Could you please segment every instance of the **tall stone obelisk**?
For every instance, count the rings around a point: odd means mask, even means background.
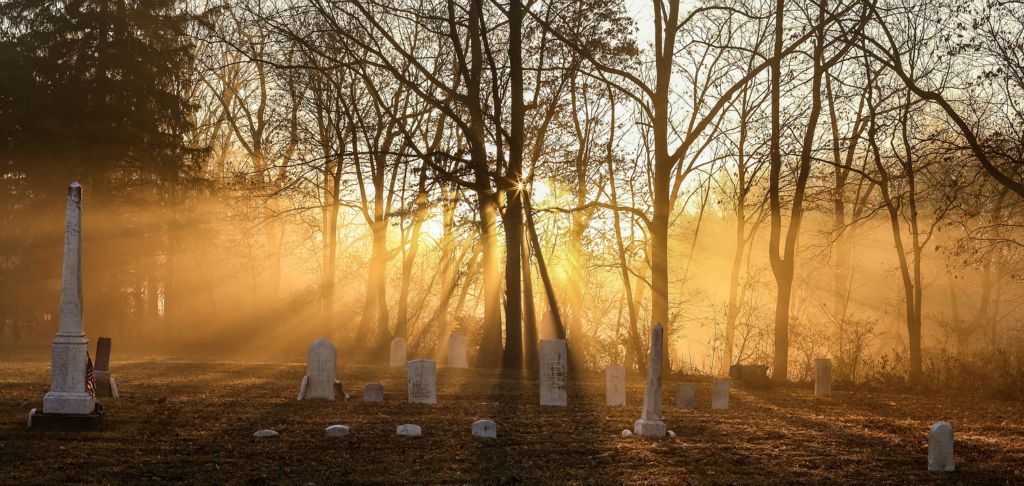
[[[82,415],[94,413],[97,403],[95,397],[86,391],[87,346],[88,342],[83,329],[82,283],[81,266],[82,242],[82,190],[79,183],[73,182],[68,189],[59,324],[59,328],[51,350],[51,390],[44,396],[43,411],[44,415],[57,414]]]
[[[656,323],[652,330],[646,384],[641,418],[634,423],[634,434],[639,436],[659,438],[667,436],[667,426],[661,419],[662,381],[661,377],[662,369],[662,355],[664,347],[664,329],[661,323]]]

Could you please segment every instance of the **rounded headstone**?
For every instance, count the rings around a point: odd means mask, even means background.
[[[472,423],[472,436],[493,439],[497,438],[496,429],[496,424],[492,420],[486,419],[482,419]]]
[[[325,429],[326,437],[331,438],[339,438],[348,435],[349,431],[349,427],[342,425],[331,425]]]
[[[271,429],[261,429],[253,434],[253,437],[258,438],[266,438],[275,437],[279,436],[279,433]]]
[[[301,387],[299,399],[304,400],[314,399],[335,400],[335,393],[337,352],[335,347],[331,341],[324,339],[318,339],[311,344],[308,350],[306,379]]]
[[[404,424],[398,426],[396,431],[397,435],[400,435],[413,437],[417,437],[422,435],[422,430],[420,426],[413,424]]]
[[[378,403],[384,401],[383,387],[382,384],[373,383],[364,385],[364,390],[363,401],[365,402]]]
[[[928,470],[932,472],[951,472],[955,470],[954,451],[954,435],[952,427],[945,420],[934,423],[930,430],[928,450]]]
[[[621,436],[624,437],[628,437],[633,436],[633,432],[628,429],[625,429],[621,432]]]

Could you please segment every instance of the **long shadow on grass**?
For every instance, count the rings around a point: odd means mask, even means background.
[[[477,477],[467,478],[476,483],[510,483],[567,482],[571,481],[600,482],[609,480],[608,463],[604,461],[593,432],[603,430],[598,411],[584,397],[583,386],[575,386],[577,374],[569,375],[569,401],[567,407],[540,407],[539,402],[538,381],[533,372],[504,370],[498,372],[488,396],[489,401],[494,402],[492,419],[497,423],[498,439],[494,441],[475,439],[468,460]]]
[[[780,421],[792,427],[810,430],[827,438],[834,444],[833,448],[822,451],[840,460],[854,448],[871,456],[876,463],[881,460],[890,465],[902,466],[904,473],[926,477],[925,468],[927,451],[921,448],[921,443],[926,441],[928,428],[934,419],[930,417],[922,418],[912,403],[900,408],[878,403],[854,403],[838,398],[817,398],[807,395],[793,397],[787,401],[781,396],[773,394],[761,398],[762,405],[755,405]],[[957,466],[962,474],[955,479],[978,481],[983,479],[980,475],[990,474],[1008,479],[1009,467],[1017,461],[1007,455],[1006,443],[1014,443],[1013,437],[1003,435],[1003,445],[989,441],[958,438],[957,455],[963,462]],[[961,409],[953,415],[961,415]]]
[[[260,428],[274,428],[286,435],[296,415],[288,411],[295,408],[280,385],[297,381],[293,366],[240,365],[236,366],[220,366],[215,374],[223,382],[209,381],[181,386],[175,394],[173,388],[163,384],[150,389],[157,397],[148,397],[150,412],[145,416],[135,416],[133,423],[124,423],[145,439],[138,443],[137,457],[129,469],[123,470],[124,480],[131,482],[160,481],[215,482],[226,476],[248,481],[268,480],[262,467],[277,462],[284,466],[286,462],[268,458],[276,455],[280,447],[276,440],[256,441],[251,434]]]
[[[842,410],[815,408],[814,397],[793,395],[791,389],[782,393],[769,393],[759,396],[747,395],[743,409],[729,412],[740,420],[746,418],[756,426],[748,428],[745,446],[763,452],[752,457],[755,461],[780,465],[779,475],[811,481],[887,481],[896,477],[903,481],[915,482],[936,478],[927,474],[925,467],[926,451],[921,449],[921,432],[911,425],[901,424],[891,418],[861,421],[857,417],[872,417],[870,411],[861,416]],[[727,425],[735,435],[739,424]]]

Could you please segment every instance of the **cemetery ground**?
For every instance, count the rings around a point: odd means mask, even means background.
[[[163,357],[115,356],[112,369],[122,393],[119,399],[104,398],[105,430],[86,432],[41,431],[26,428],[28,410],[39,405],[49,386],[49,362],[36,358],[47,355],[44,348],[33,354],[0,348],[0,483],[266,483],[414,483],[749,484],[778,483],[1003,484],[1024,482],[1024,404],[955,394],[836,389],[833,398],[813,398],[811,384],[761,389],[733,388],[728,411],[710,411],[710,379],[697,379],[697,410],[674,408],[676,375],[664,379],[664,420],[677,437],[654,440],[619,435],[639,418],[643,392],[643,375],[628,376],[628,407],[604,407],[604,373],[590,372],[569,374],[569,407],[539,407],[537,378],[494,371],[438,367],[438,405],[406,404],[405,369],[339,365],[338,376],[352,398],[332,402],[295,400],[306,363],[203,362]],[[927,431],[936,420],[947,420],[955,427],[957,471],[947,474],[927,473]],[[470,425],[479,418],[493,418],[499,430],[496,441],[471,437]],[[376,382],[384,385],[385,404],[362,402],[362,385]],[[406,422],[421,425],[423,437],[397,437],[395,427]],[[333,423],[351,427],[348,437],[325,439],[324,429]],[[263,427],[277,430],[281,436],[258,440],[251,435]]]

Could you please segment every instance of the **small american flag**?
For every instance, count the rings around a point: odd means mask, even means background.
[[[93,362],[87,352],[87,366],[85,378],[85,389],[90,395],[95,396],[96,384]]]

